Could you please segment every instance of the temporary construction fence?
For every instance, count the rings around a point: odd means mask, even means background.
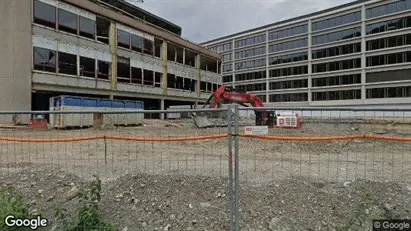
[[[292,109],[288,108],[264,108],[282,113],[297,113],[302,116],[303,127],[296,129],[270,129],[264,135],[244,135],[245,126],[253,126],[256,120],[254,111],[262,108],[241,108],[236,105],[221,109],[153,110],[107,111],[72,111],[0,112],[0,116],[49,114],[66,118],[86,118],[78,115],[93,115],[93,126],[86,128],[65,126],[61,127],[50,126],[43,129],[32,129],[25,126],[0,129],[0,185],[14,185],[30,198],[43,198],[45,204],[44,215],[54,224],[52,206],[63,206],[73,187],[81,186],[93,175],[97,175],[103,181],[106,219],[114,222],[121,231],[126,223],[129,230],[162,229],[169,225],[179,230],[202,227],[214,230],[235,230],[251,228],[261,230],[259,222],[255,222],[245,212],[254,201],[247,197],[242,201],[242,190],[247,191],[247,185],[261,185],[301,178],[310,179],[320,184],[327,182],[349,184],[356,180],[370,180],[376,182],[393,182],[411,185],[411,110],[324,108],[319,109],[307,108]],[[129,119],[138,114],[201,113],[223,112],[228,116],[222,121],[212,120],[220,125],[207,129],[197,129],[191,119],[175,119],[171,120],[145,119],[143,123],[136,126],[115,126],[111,120],[100,120],[102,118],[127,115]],[[223,179],[221,184],[213,179]],[[121,214],[123,218],[114,215]]]

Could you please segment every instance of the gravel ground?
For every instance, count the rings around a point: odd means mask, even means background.
[[[399,184],[384,182],[373,182],[360,180],[352,182],[339,183],[325,182],[305,177],[287,179],[280,181],[273,181],[258,185],[246,183],[241,185],[241,230],[339,230],[353,220],[352,230],[371,230],[370,219],[381,218],[396,218],[407,219],[411,218],[411,189]],[[120,230],[228,230],[228,202],[227,179],[218,177],[174,175],[156,175],[137,174],[126,175],[116,180],[103,184],[103,197],[101,207],[104,219]],[[3,185],[13,185],[26,196],[27,203],[34,209],[38,211],[51,222],[49,228],[56,224],[53,215],[55,207],[66,208],[75,215],[75,199],[70,195],[74,188],[86,185],[86,179],[54,169],[37,166],[27,166],[23,171],[9,174],[6,178],[0,178]],[[363,225],[355,218],[364,221]]]
[[[98,174],[103,182],[103,200],[102,206],[104,217],[121,230],[172,230],[228,230],[228,204],[227,180],[228,172],[228,156],[227,139],[169,143],[98,140],[64,143],[34,143],[0,142],[0,185],[14,185],[26,196],[28,202],[52,219],[54,206],[65,206],[74,214],[74,201],[69,193],[74,187],[84,185],[93,174]],[[411,172],[411,145],[406,143],[360,140],[321,142],[298,142],[268,141],[240,138],[241,222],[242,230],[338,230],[352,218],[365,213],[367,222],[373,218],[386,218],[392,216],[399,218],[410,218]],[[62,138],[100,136],[125,136],[151,138],[188,137],[227,133],[227,128],[195,129],[185,121],[177,122],[185,127],[167,127],[157,122],[147,121],[147,126],[61,131],[0,130],[0,136],[23,138]],[[382,134],[390,136],[404,136],[411,129],[410,125],[376,124],[330,124],[307,123],[300,129],[270,129],[270,135],[285,136],[325,136],[367,134]],[[357,227],[353,230],[369,230],[370,225],[366,223],[364,227]],[[368,201],[364,210],[361,203]]]

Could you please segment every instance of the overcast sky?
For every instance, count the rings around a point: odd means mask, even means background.
[[[199,43],[227,35],[250,29],[264,25],[314,12],[354,1],[352,0],[144,0],[144,3],[139,3],[138,0],[126,0],[148,11],[182,27],[182,36],[194,42]]]

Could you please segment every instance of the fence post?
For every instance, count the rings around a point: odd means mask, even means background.
[[[229,178],[229,211],[230,231],[234,231],[234,199],[233,170],[233,161],[234,163],[233,156],[233,148],[232,137],[233,139],[232,132],[232,114],[233,116],[232,110],[232,106],[228,105],[227,117],[228,129],[228,155],[229,164],[228,162]]]
[[[234,157],[235,161],[235,229],[236,231],[240,230],[239,227],[240,212],[239,193],[240,193],[239,188],[240,183],[239,182],[239,125],[238,127],[239,121],[239,105],[235,105],[235,113],[234,118],[235,116],[234,131],[234,146],[235,153]]]

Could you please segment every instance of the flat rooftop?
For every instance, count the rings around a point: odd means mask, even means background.
[[[124,0],[98,0],[105,3],[106,3],[126,12],[133,15],[138,18],[151,24],[155,25],[164,29],[170,32],[179,36],[181,36],[182,32],[182,28],[179,26],[166,20],[140,8]],[[95,0],[91,0],[89,1],[93,1]],[[140,3],[143,4],[145,3]]]

